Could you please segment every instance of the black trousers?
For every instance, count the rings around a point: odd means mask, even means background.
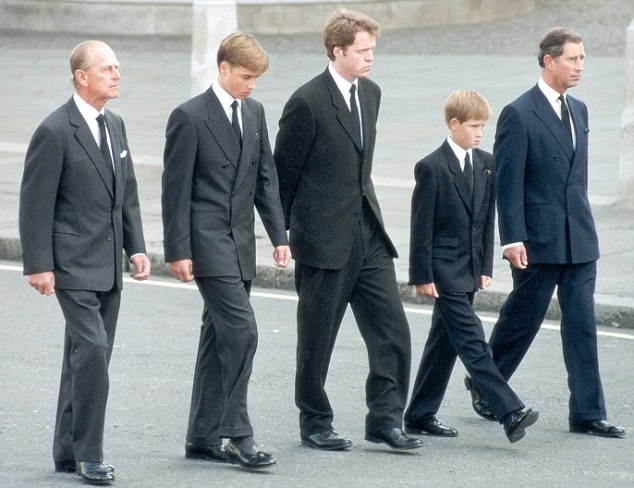
[[[574,423],[607,418],[598,360],[596,326],[594,310],[594,295],[596,279],[596,261],[578,264],[535,264],[522,271],[512,267],[513,289],[501,308],[499,318],[492,332],[489,343],[493,353],[493,358],[501,373],[507,380],[512,376],[526,354],[544,319],[555,288],[562,313],[561,334],[564,360],[567,371],[570,394],[569,403],[569,422]]]
[[[108,368],[114,342],[121,295],[120,290],[114,288],[108,292],[57,289],[55,293],[66,321],[63,359],[59,391],[53,447],[53,457],[55,462],[74,460],[99,462],[103,460],[103,443],[105,414],[109,388]]]
[[[300,431],[305,435],[331,429],[334,415],[324,387],[337,334],[348,304],[350,304],[368,351],[369,361],[369,372],[366,384],[366,401],[369,411],[366,417],[366,431],[371,431],[402,426],[402,416],[408,390],[411,348],[409,327],[404,312],[397,285],[393,261],[382,234],[367,214],[361,221],[349,260],[343,269],[331,270],[311,267],[296,263],[295,280],[299,299],[297,315],[298,327],[297,364],[295,390],[296,404],[300,411]]]
[[[228,438],[254,435],[247,411],[247,391],[258,340],[257,326],[249,297],[251,282],[244,282],[238,277],[198,277],[195,281],[204,300],[200,337],[192,391],[187,436],[187,441],[199,445],[220,445],[223,438]]]
[[[505,415],[518,409],[524,408],[523,404],[507,383],[494,364],[481,322],[472,308],[474,293],[440,293],[435,302],[432,317],[432,323],[415,382],[410,403],[405,414],[405,422],[414,426],[437,413],[445,393],[457,356],[459,356],[469,374],[477,385],[483,397],[501,422]]]

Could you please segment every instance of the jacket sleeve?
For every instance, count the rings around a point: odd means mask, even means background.
[[[411,209],[411,224],[409,266],[409,284],[414,285],[430,283],[434,282],[433,263],[433,233],[437,191],[437,181],[430,166],[420,162],[415,166],[415,175],[416,183],[412,198]]]

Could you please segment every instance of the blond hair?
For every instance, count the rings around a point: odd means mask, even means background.
[[[266,72],[269,66],[268,55],[256,39],[251,35],[238,31],[230,34],[222,40],[217,53],[217,64],[219,67],[222,62],[226,62],[233,66],[240,67],[252,71],[258,76]]]
[[[327,20],[323,29],[323,40],[328,56],[331,60],[335,59],[334,52],[334,48],[338,46],[344,49],[353,44],[357,32],[364,31],[376,37],[379,35],[379,23],[365,14],[351,9],[341,8],[334,11]]]
[[[447,99],[445,103],[444,110],[446,123],[449,124],[450,120],[454,118],[461,123],[471,119],[478,120],[488,120],[491,114],[491,109],[489,104],[485,98],[477,92],[469,90],[459,90],[452,93]]]

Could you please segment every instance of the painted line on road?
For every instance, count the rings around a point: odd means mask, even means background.
[[[137,281],[124,276],[123,281],[127,283],[150,286],[173,288],[179,288],[197,291],[196,285],[191,283],[187,283],[160,281],[151,280],[143,281]],[[250,296],[260,298],[293,301],[298,301],[297,295],[252,291]],[[630,340],[634,340],[634,335],[618,332],[597,331],[597,335],[607,337]],[[405,312],[414,314],[431,315],[432,311],[427,309],[419,308],[404,307]],[[22,267],[9,265],[0,265],[0,270],[13,271],[22,271]],[[554,331],[560,331],[560,327],[555,325],[546,324],[542,324],[541,328]],[[497,319],[492,317],[480,317],[482,322],[495,323]]]

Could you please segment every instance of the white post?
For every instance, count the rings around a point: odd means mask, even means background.
[[[632,19],[626,31],[625,70],[625,105],[623,110],[622,121],[621,153],[620,158],[620,176],[622,184],[627,184],[630,180],[634,180],[634,152],[632,149],[634,146],[634,19]]]
[[[191,78],[191,92],[192,96],[199,94],[207,89],[217,74],[216,56],[218,46],[224,37],[237,29],[237,0],[193,0]]]

